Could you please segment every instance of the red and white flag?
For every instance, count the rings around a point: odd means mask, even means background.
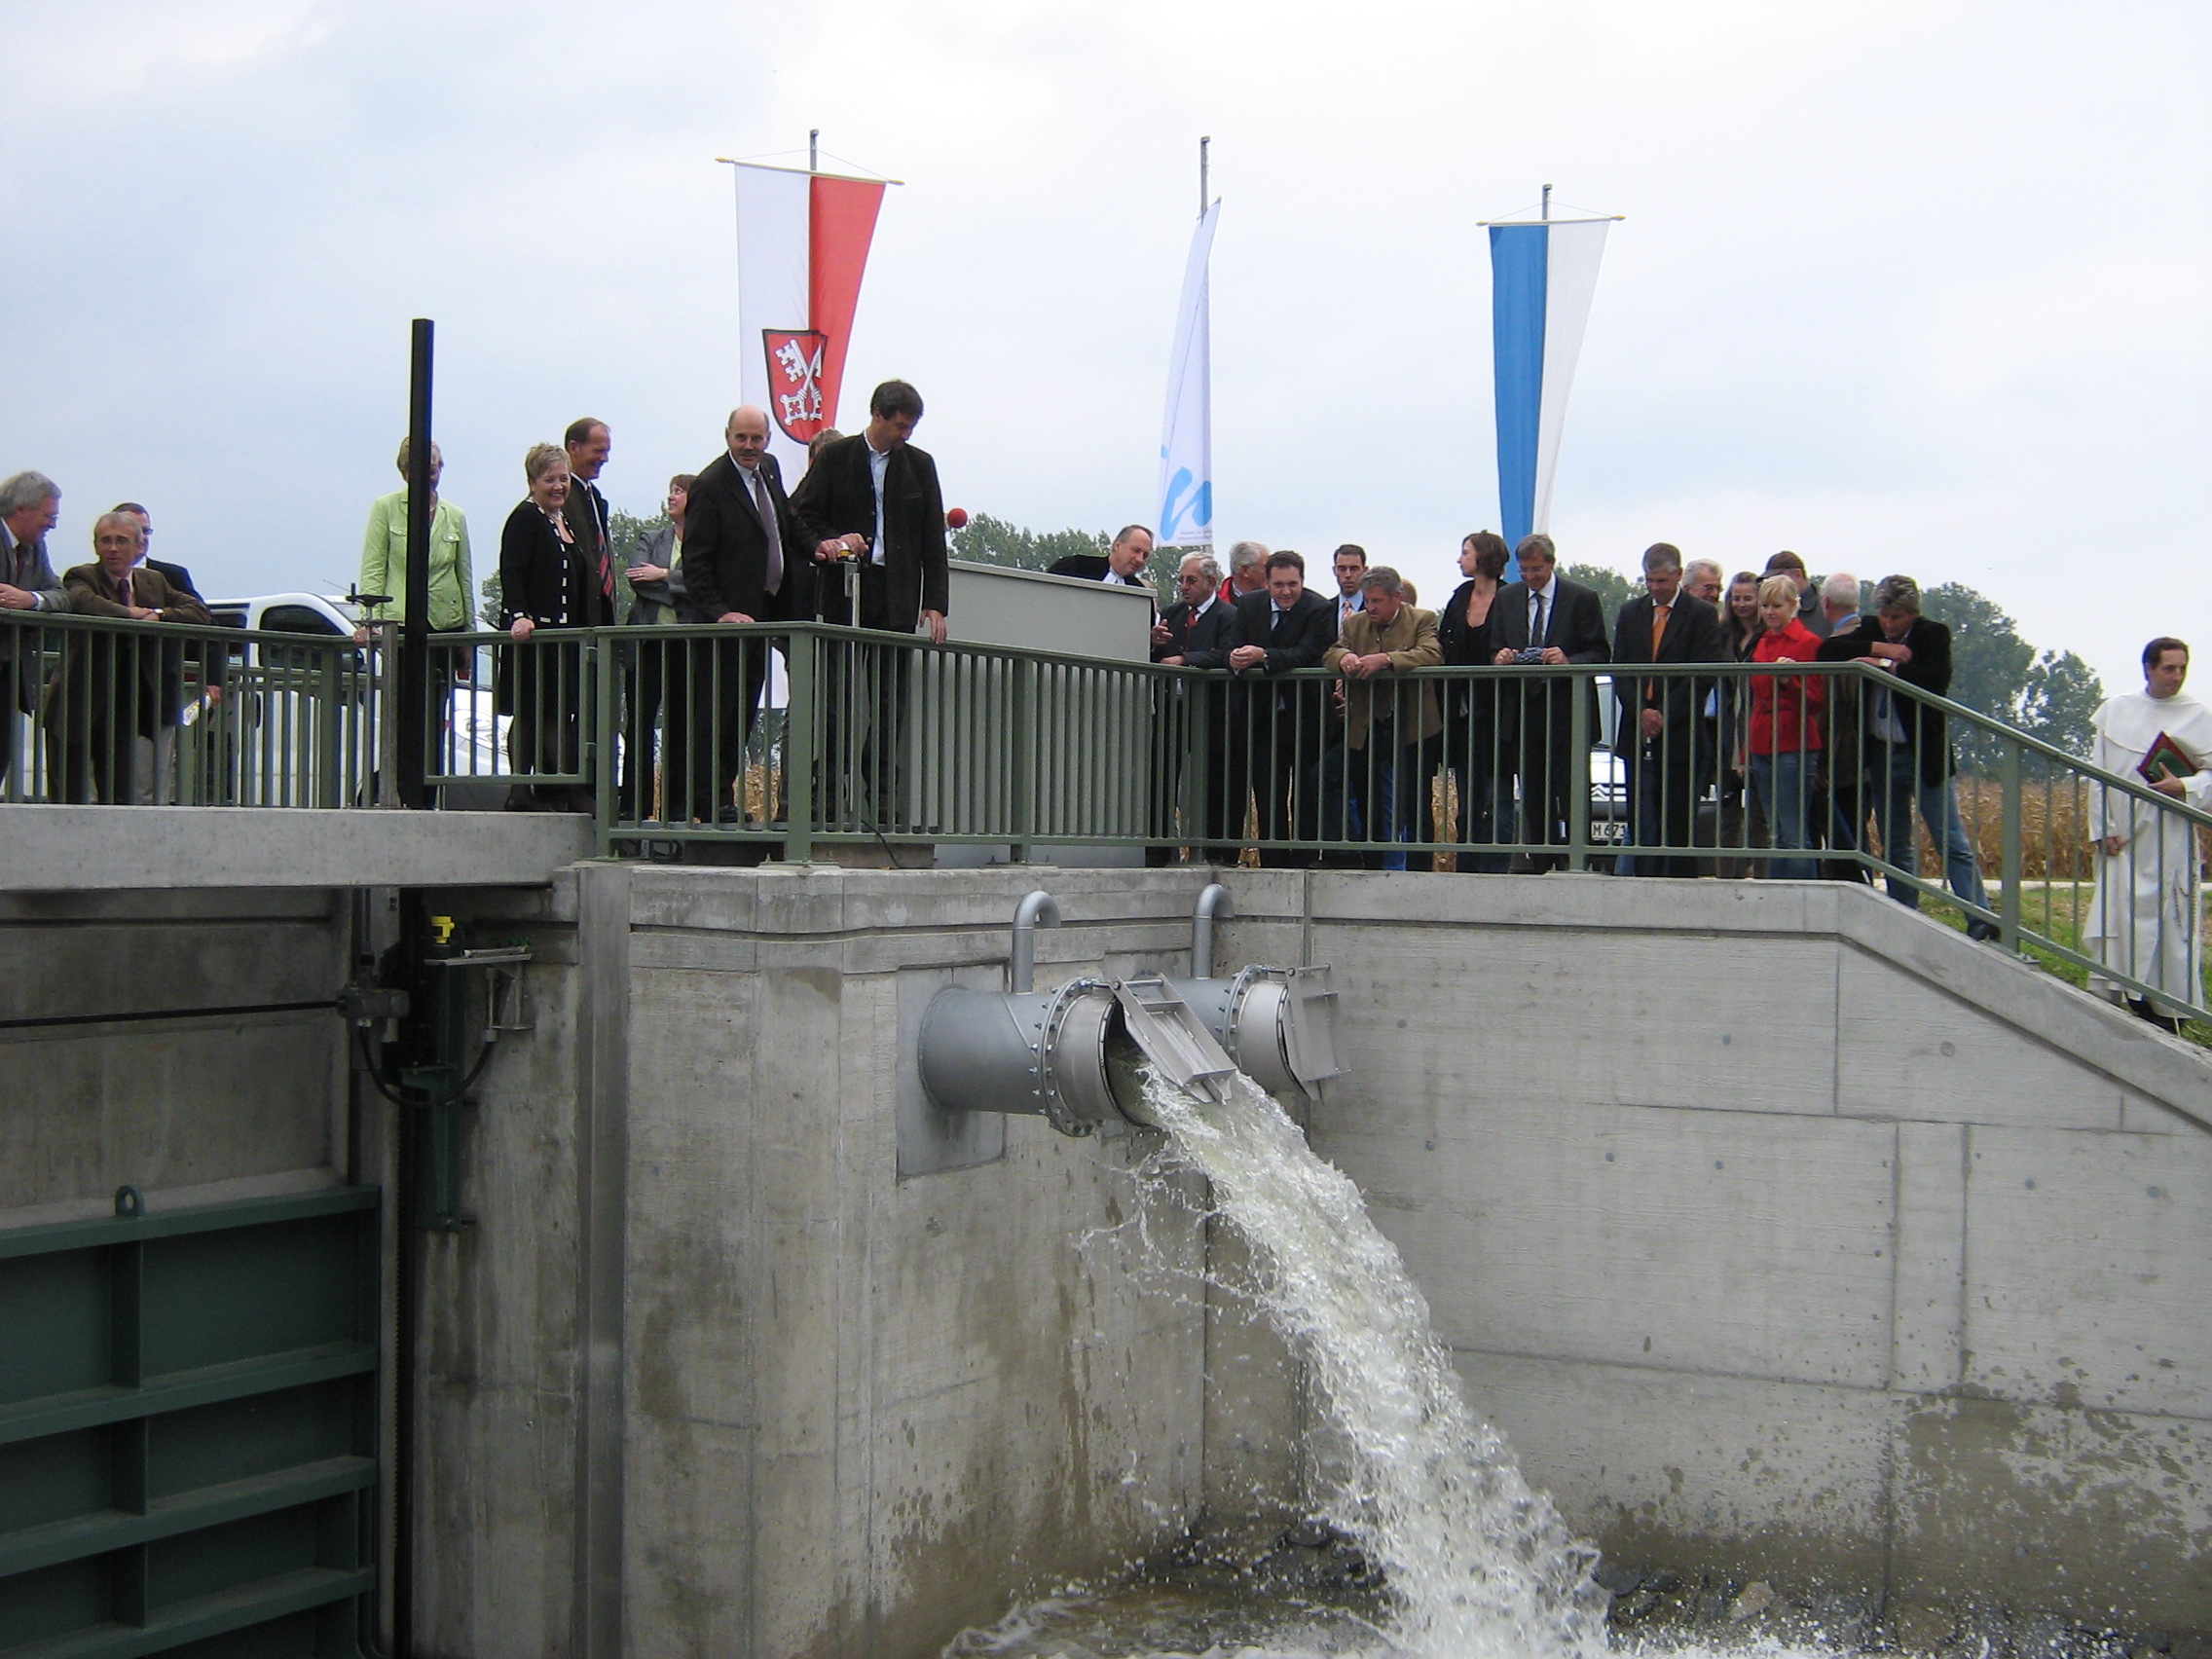
[[[744,401],[765,408],[771,418],[770,446],[793,482],[803,472],[805,442],[835,422],[848,341],[885,182],[742,164],[735,166]]]

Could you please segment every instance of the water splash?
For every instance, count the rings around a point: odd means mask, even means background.
[[[1606,1594],[1590,1577],[1597,1552],[1571,1536],[1546,1495],[1529,1487],[1501,1434],[1473,1416],[1396,1248],[1375,1227],[1352,1181],[1313,1153],[1277,1102],[1247,1078],[1236,1076],[1225,1104],[1193,1097],[1145,1068],[1145,1102],[1179,1157],[1209,1179],[1217,1208],[1245,1237],[1257,1262],[1261,1309],[1307,1359],[1328,1417],[1349,1449],[1346,1474],[1324,1514],[1385,1570],[1396,1611],[1388,1635],[1398,1651],[1437,1659],[1594,1659],[1605,1651]]]

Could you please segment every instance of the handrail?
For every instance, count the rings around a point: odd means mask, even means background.
[[[509,802],[591,810],[605,848],[650,840],[725,841],[799,859],[844,842],[995,845],[1015,863],[1051,846],[1178,847],[1217,859],[1256,847],[1263,860],[1503,869],[1529,860],[1581,869],[1650,858],[1683,869],[1778,862],[1882,879],[1899,899],[1941,896],[2002,941],[2212,1019],[2204,996],[2099,961],[2080,938],[2092,864],[2083,815],[2096,798],[2149,817],[2160,837],[2212,828],[2212,815],[1866,662],[1432,667],[1352,682],[1325,669],[1245,675],[803,622],[538,630],[526,645],[496,630],[432,635],[431,780],[454,805],[470,783],[505,787]],[[178,802],[363,806],[387,798],[392,737],[389,629],[352,636],[0,611],[0,683],[36,692],[30,720],[0,705],[0,736],[17,761],[0,799],[52,798],[82,784],[55,731],[122,711],[150,663],[198,699],[183,717],[196,746]],[[1752,686],[1764,681],[1806,707],[1820,700],[1849,755],[1842,785],[1858,817],[1855,829],[1818,822],[1779,847],[1754,835],[1751,778],[1739,812],[1733,762]],[[1882,831],[1913,836],[1919,775],[1873,726],[1879,687],[1914,735],[1923,710],[1995,758],[1995,774],[1959,773],[1948,812],[1981,830],[1972,883],[1948,895],[1908,846],[1874,846]],[[1697,719],[1605,748],[1628,677],[1689,685]],[[1692,817],[1629,823],[1675,785],[1638,782],[1654,765],[1692,776]],[[1807,743],[1788,783],[1797,817],[1822,814],[1819,772],[1832,763]],[[1366,753],[1351,742],[1372,710],[1394,739]]]

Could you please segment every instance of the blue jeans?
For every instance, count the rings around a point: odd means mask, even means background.
[[[1810,779],[1807,754],[1788,752],[1776,755],[1750,756],[1750,780],[1754,796],[1772,830],[1772,845],[1778,849],[1805,848],[1811,844],[1806,835],[1806,804]],[[1816,879],[1821,871],[1818,860],[1775,857],[1768,861],[1768,875],[1775,879]]]
[[[1920,781],[1917,752],[1902,744],[1890,747],[1886,764],[1877,752],[1867,767],[1867,783],[1887,860],[1908,873],[1917,873],[1917,847],[1911,816],[1915,805],[1943,860],[1946,886],[1963,902],[1985,906],[1986,895],[1973,847],[1965,830],[1952,781],[1948,776],[1932,785]],[[1887,877],[1889,896],[1916,909],[1922,897],[1917,887],[1896,876]]]

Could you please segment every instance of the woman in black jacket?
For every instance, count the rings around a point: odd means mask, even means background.
[[[583,628],[608,620],[604,598],[605,572],[592,571],[590,557],[575,541],[563,513],[571,483],[565,450],[543,442],[531,448],[525,463],[530,495],[508,515],[500,542],[501,622],[516,644],[501,649],[497,694],[498,711],[510,716],[509,752],[515,772],[575,773],[580,766],[581,655],[578,640],[533,641],[536,630]],[[511,810],[593,810],[593,794],[587,783],[511,787],[506,806]]]
[[[1444,753],[1457,797],[1458,840],[1464,845],[1486,845],[1494,841],[1495,791],[1498,774],[1496,702],[1501,677],[1478,677],[1452,687],[1445,701]],[[1490,666],[1496,648],[1491,618],[1509,557],[1503,537],[1486,530],[1464,537],[1458,563],[1465,579],[1438,615],[1439,640],[1445,665],[1466,668]],[[1460,871],[1504,873],[1509,862],[1502,854],[1462,852],[1457,860]]]

